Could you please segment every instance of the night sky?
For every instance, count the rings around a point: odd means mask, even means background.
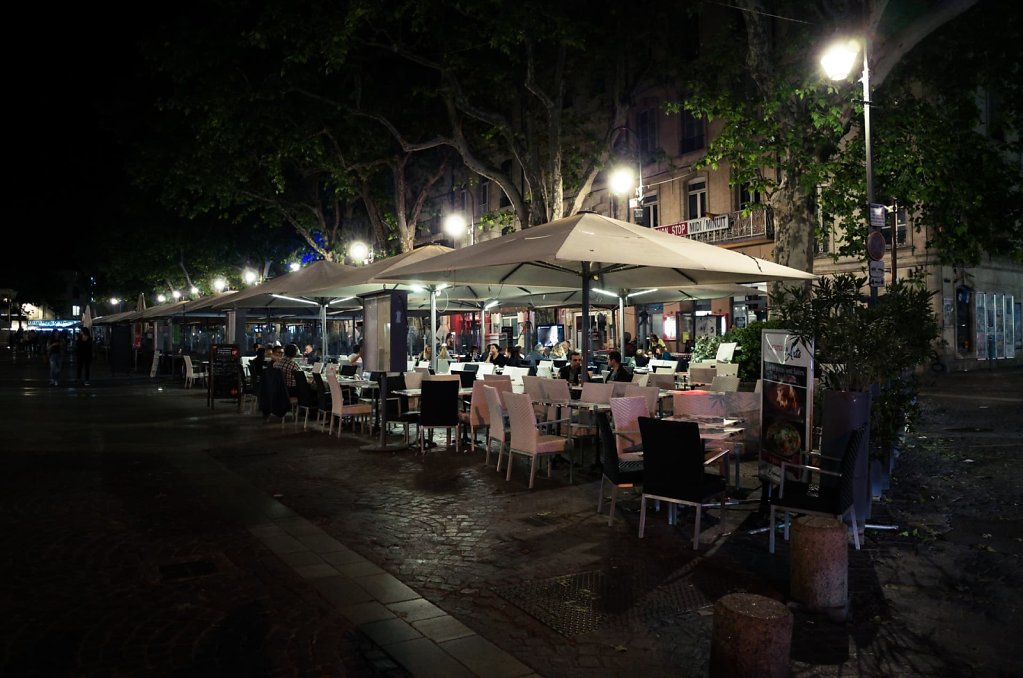
[[[5,234],[17,253],[4,262],[4,279],[27,268],[46,269],[74,267],[81,264],[93,234],[119,216],[119,203],[128,189],[116,128],[132,109],[141,110],[146,96],[145,83],[135,75],[139,64],[134,42],[148,20],[136,10],[99,5],[67,5],[59,7],[35,4],[21,22],[9,23],[10,41],[5,43],[8,72],[8,135],[14,151],[9,191],[15,208],[9,212]]]

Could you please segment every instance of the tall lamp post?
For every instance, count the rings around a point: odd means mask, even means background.
[[[874,185],[870,114],[872,104],[870,88],[868,52],[868,42],[865,36],[861,44],[854,40],[841,41],[830,46],[821,56],[820,63],[827,76],[832,80],[845,80],[853,70],[857,56],[862,46],[862,95],[864,126],[865,160],[867,203],[866,207],[867,221],[867,233],[868,271],[870,282],[870,303],[876,303],[879,288],[883,282],[883,263],[884,241],[879,226],[875,226]],[[876,274],[880,266],[880,277]]]
[[[443,230],[445,234],[452,238],[453,242],[462,237],[468,232],[469,247],[475,245],[475,230],[472,223],[472,215],[470,215],[470,221],[467,222],[466,218],[460,213],[456,212],[452,212],[443,220]],[[480,310],[479,336],[476,340],[478,345],[482,347],[484,339],[484,330],[483,328],[486,308]]]

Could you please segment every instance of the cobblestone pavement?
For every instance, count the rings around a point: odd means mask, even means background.
[[[722,526],[715,509],[705,513],[703,545],[691,550],[692,513],[684,512],[673,528],[656,512],[639,540],[636,497],[622,499],[613,526],[596,514],[597,476],[583,467],[570,486],[563,468],[526,490],[527,467],[517,462],[509,483],[477,452],[462,455],[440,448],[427,454],[362,451],[366,438],[347,433],[337,439],[222,409],[209,413],[202,396],[171,382],[94,380],[92,389],[46,387],[42,369],[35,387],[26,372],[0,364],[0,400],[19,425],[4,491],[3,525],[13,547],[6,559],[14,611],[0,624],[5,644],[0,666],[52,674],[31,660],[43,647],[59,673],[204,672],[230,667],[254,674],[367,675],[432,674],[402,654],[422,639],[396,644],[381,634],[389,616],[367,627],[330,607],[322,580],[299,577],[296,556],[274,551],[218,514],[218,502],[192,490],[180,469],[217,461],[238,478],[402,583],[453,620],[427,625],[408,607],[392,611],[480,675],[517,675],[522,665],[549,676],[660,675],[706,675],[714,599],[729,591],[753,591],[788,602],[788,553],[783,541],[770,557],[755,502],[733,504]],[[897,530],[868,530],[863,551],[850,551],[850,612],[846,622],[830,621],[797,608],[791,663],[794,675],[1013,675],[1023,668],[1003,629],[1019,619],[1019,485],[996,464],[1019,463],[1023,370],[997,376],[948,374],[927,385],[925,425],[897,470],[892,498],[876,503],[872,523],[898,526]],[[982,484],[1002,506],[996,519],[976,505],[943,512],[944,487],[936,500],[927,500],[939,464],[968,471],[941,470],[965,493]],[[468,645],[472,631],[520,661],[488,662]],[[991,425],[983,450],[968,433],[930,432]],[[743,464],[743,498],[755,499],[754,463]],[[957,567],[979,568],[980,577],[956,577]],[[1001,603],[991,615],[984,608],[995,597]],[[963,453],[982,460],[965,465]]]

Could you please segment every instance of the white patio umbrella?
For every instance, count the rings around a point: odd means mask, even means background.
[[[138,320],[151,320],[156,319],[169,318],[179,314],[184,306],[190,302],[186,301],[178,301],[170,302],[151,307],[141,311],[135,319]]]
[[[353,267],[324,260],[320,260],[304,268],[277,277],[255,286],[237,292],[228,296],[224,295],[209,306],[213,308],[291,308],[311,305],[319,307],[319,317],[321,325],[321,355],[327,356],[326,308],[331,300],[327,297],[310,295],[308,291],[322,288],[337,276]]]
[[[547,287],[485,284],[452,285],[442,282],[435,284],[428,283],[416,284],[408,282],[397,283],[386,279],[391,271],[403,266],[428,262],[436,257],[452,253],[452,249],[441,245],[431,244],[360,267],[354,267],[335,276],[328,286],[307,292],[309,296],[328,297],[343,300],[358,296],[399,287],[409,291],[409,308],[424,308],[428,303],[430,310],[430,326],[431,338],[437,328],[437,299],[440,294],[452,305],[463,307],[467,310],[479,310],[490,301],[504,297],[518,296],[549,291],[559,288]],[[437,351],[432,354],[433,368],[437,368]]]
[[[741,253],[591,213],[577,215],[520,231],[389,271],[386,278],[398,281],[432,280],[451,284],[492,283],[508,285],[544,285],[581,289],[583,344],[584,356],[588,351],[590,290],[595,287],[607,290],[637,290],[649,288],[680,288],[691,285],[815,279],[814,275]]]

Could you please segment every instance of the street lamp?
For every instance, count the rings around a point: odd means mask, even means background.
[[[300,270],[301,266],[301,264],[297,262],[292,262],[289,266],[291,272],[296,272]]]
[[[460,238],[468,232],[470,246],[474,244],[474,232],[470,224],[468,224],[464,216],[458,213],[451,213],[444,219],[443,226],[443,231],[453,239]]]
[[[173,297],[175,301],[179,301],[182,295],[180,291],[178,290],[173,290],[172,293],[172,297]]]
[[[643,162],[641,150],[637,145],[633,145],[637,157],[636,162],[637,172],[626,166],[621,166],[614,169],[609,177],[609,187],[612,193],[622,196],[627,196],[630,207],[641,207],[644,196],[643,175]],[[630,136],[635,134],[628,126],[621,126],[612,130],[612,134],[617,131],[623,131]],[[625,221],[632,221],[628,217]]]
[[[367,245],[361,241],[354,241],[349,247],[348,253],[353,260],[359,263],[365,263],[369,256],[369,249]]]
[[[220,293],[225,290],[227,285],[226,281],[222,278],[217,277],[213,282],[212,286],[215,292]]]
[[[875,275],[868,269],[875,266],[871,243],[872,235],[875,231],[871,218],[874,200],[874,180],[871,135],[870,114],[871,105],[868,54],[868,44],[865,38],[861,44],[854,40],[844,40],[831,45],[821,56],[820,63],[826,74],[831,80],[845,80],[852,71],[856,62],[856,57],[862,46],[862,95],[864,126],[865,160],[867,202],[866,206],[867,226],[868,273],[870,273],[870,303],[876,302],[879,284],[875,284]],[[883,264],[880,264],[882,271],[881,278],[883,282]],[[883,256],[883,243],[880,255]]]
[[[249,269],[245,269],[243,273],[243,279],[245,283],[250,285],[255,283],[258,279],[258,275],[255,270]]]
[[[195,297],[199,296],[200,292],[201,291],[197,288],[198,287],[194,285],[190,287],[190,295],[194,297]]]
[[[161,304],[166,302],[166,295],[165,295],[161,293],[157,295],[157,302]]]

